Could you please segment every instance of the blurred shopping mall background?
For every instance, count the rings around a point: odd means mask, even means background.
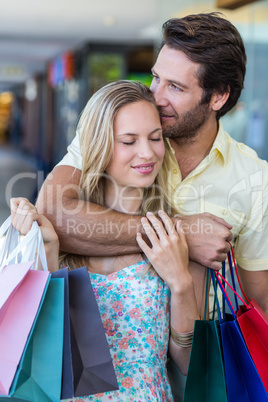
[[[226,128],[235,139],[245,142],[256,150],[261,158],[268,159],[268,0],[253,1],[249,0],[139,0],[93,0],[23,0],[18,3],[16,0],[2,1],[0,3],[0,203],[0,224],[8,214],[8,201],[11,196],[23,195],[29,197],[33,202],[45,176],[62,157],[66,153],[66,148],[74,136],[78,117],[88,98],[97,88],[111,80],[122,79],[137,79],[149,84],[151,79],[150,71],[161,36],[161,26],[164,21],[171,17],[201,12],[221,11],[234,23],[244,38],[248,59],[245,87],[239,103],[224,119]]]

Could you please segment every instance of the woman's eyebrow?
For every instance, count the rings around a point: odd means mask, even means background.
[[[120,133],[116,135],[119,136],[128,135],[131,136],[135,136],[139,135],[136,133],[126,132],[124,133]],[[162,128],[158,127],[160,128],[157,128],[151,131],[149,134],[150,135],[158,131],[161,131],[162,133]]]

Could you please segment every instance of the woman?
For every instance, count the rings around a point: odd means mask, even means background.
[[[80,401],[173,401],[166,370],[167,349],[182,372],[187,373],[192,335],[195,320],[199,318],[201,308],[198,308],[192,277],[188,268],[188,248],[180,223],[175,227],[166,212],[171,215],[176,212],[168,197],[170,190],[167,185],[169,148],[165,149],[160,120],[153,96],[149,89],[138,83],[120,81],[106,85],[94,94],[83,111],[78,126],[81,138],[83,161],[80,184],[81,197],[128,214],[142,214],[141,224],[149,240],[148,245],[141,234],[137,233],[137,241],[143,253],[110,257],[89,257],[61,254],[61,266],[67,266],[71,269],[87,266],[104,325],[119,384],[119,390],[77,399]],[[30,228],[33,220],[38,220],[45,243],[49,266],[58,270],[58,241],[57,236],[50,222],[43,216],[38,215],[34,206],[24,199],[13,199],[11,203],[13,225],[24,235]]]

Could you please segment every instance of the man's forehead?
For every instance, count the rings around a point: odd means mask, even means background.
[[[160,51],[153,67],[152,68],[152,72],[160,76],[168,81],[174,82],[179,81],[180,83],[182,79],[190,79],[195,81],[193,82],[198,82],[198,72],[202,65],[192,62],[186,54],[180,50],[175,49],[168,47],[165,45]]]

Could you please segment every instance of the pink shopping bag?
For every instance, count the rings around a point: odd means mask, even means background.
[[[30,270],[25,276],[17,290],[9,298],[8,305],[2,317],[0,324],[0,393],[7,396],[10,388],[26,343],[33,324],[37,316],[45,292],[49,281],[50,275],[48,271],[40,271]]]
[[[33,264],[33,262],[26,263],[16,264],[5,266],[0,272],[0,323],[8,306],[8,302],[16,291],[26,275]]]
[[[38,224],[34,222],[31,229],[26,236],[21,239],[18,232],[12,227],[10,218],[8,218],[0,228],[0,237],[7,233],[0,251],[0,394],[4,395],[8,395],[9,391],[28,338],[41,306],[43,299],[50,277],[47,267],[42,239]],[[44,271],[30,270],[33,264],[37,266],[35,260],[40,258]]]

